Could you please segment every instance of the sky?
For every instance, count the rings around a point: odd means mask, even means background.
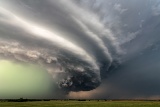
[[[94,99],[160,99],[160,81],[159,77],[160,73],[159,69],[160,59],[159,55],[160,49],[160,0],[77,0],[14,0],[0,0],[0,99],[11,98],[48,98],[52,99],[57,98],[63,99],[74,98],[79,99],[81,98]]]

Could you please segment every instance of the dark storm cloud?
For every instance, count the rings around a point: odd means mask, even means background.
[[[61,0],[57,1],[53,0],[1,0],[0,9],[0,58],[3,59],[14,60],[19,62],[37,64],[46,68],[56,82],[58,88],[65,92],[76,91],[91,91],[89,92],[70,93],[68,97],[72,98],[82,93],[89,96],[89,98],[126,98],[147,97],[157,95],[159,87],[156,91],[154,88],[160,86],[154,81],[159,81],[158,77],[154,77],[157,79],[150,78],[150,71],[154,72],[152,76],[157,75],[159,60],[155,58],[158,57],[159,45],[159,26],[160,22],[159,18],[160,12],[159,0],[152,1],[152,0],[95,0],[69,0],[71,1]],[[149,85],[148,86],[146,82],[154,83]],[[146,63],[150,61],[154,63]],[[138,76],[141,74],[143,78]],[[146,88],[148,87],[154,87],[152,88]]]
[[[5,2],[1,9],[1,22],[3,26],[1,30],[4,33],[1,37],[3,40],[1,48],[1,57],[11,57],[11,59],[15,59],[19,61],[31,63],[37,63],[45,67],[53,76],[53,79],[57,75],[63,78],[57,78],[58,80],[59,87],[69,91],[71,90],[75,91],[84,90],[90,90],[97,87],[100,83],[101,79],[100,74],[100,67],[96,61],[96,58],[98,62],[98,58],[95,56],[93,47],[99,51],[104,50],[105,52],[101,52],[99,56],[104,56],[106,63],[106,69],[110,66],[112,59],[108,50],[103,43],[100,38],[99,38],[88,30],[88,33],[84,32],[80,25],[73,20],[71,15],[76,16],[75,12],[70,13],[64,9],[61,9],[61,5],[63,6],[64,4],[60,2],[57,2],[55,7],[53,1],[49,2],[38,1],[34,5],[34,2],[30,1],[27,2],[23,1],[13,1],[9,3]],[[44,16],[35,21],[45,26],[42,27],[36,24],[31,22],[30,21],[32,14],[38,13],[43,8],[47,9],[36,15]],[[29,6],[35,13],[31,12],[28,16],[23,14],[24,10],[26,13],[28,10],[24,8]],[[54,26],[48,25],[43,24],[45,20],[50,20]],[[20,4],[15,8],[12,4]],[[22,8],[22,10],[18,11],[17,8]],[[13,12],[8,9],[6,8],[12,8]],[[77,8],[74,4],[72,8]],[[50,10],[58,10],[58,14],[57,11],[56,12]],[[100,45],[96,43],[99,41]],[[49,6],[51,8],[45,8]],[[46,29],[50,27],[50,30]],[[79,76],[79,79],[75,78]],[[16,14],[19,12],[20,15]],[[80,30],[75,28],[80,28]],[[7,30],[4,28],[7,27]],[[53,18],[52,20],[49,18]],[[35,18],[32,19],[35,20]],[[93,38],[96,37],[96,39]]]
[[[77,93],[71,92],[68,97],[79,98],[102,98],[115,99],[119,98],[124,99],[132,98],[143,99],[155,99],[159,98],[159,86],[158,81],[160,81],[158,77],[159,73],[159,66],[158,66],[160,62],[158,53],[159,53],[159,25],[160,23],[158,11],[159,11],[159,0],[155,1],[147,0],[138,1],[136,0],[124,1],[118,0],[120,1],[114,1],[111,3],[113,8],[111,10],[116,10],[110,13],[114,16],[112,20],[110,20],[112,24],[114,22],[110,27],[117,37],[122,49],[124,49],[126,53],[121,58],[121,65],[114,69],[112,73],[108,77],[106,80],[102,81],[101,86],[96,89],[89,92],[81,92]],[[118,20],[113,20],[115,16]]]

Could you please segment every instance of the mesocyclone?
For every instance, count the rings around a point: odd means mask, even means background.
[[[0,11],[0,58],[2,59],[13,60],[18,62],[29,63],[37,64],[44,67],[51,74],[53,78],[56,82],[58,87],[63,90],[68,92],[71,91],[86,91],[94,89],[100,85],[102,79],[107,73],[112,66],[118,55],[122,54],[122,50],[120,48],[116,38],[112,33],[112,31],[104,25],[99,16],[89,9],[84,7],[83,8],[75,2],[62,0],[58,1],[53,1],[49,0],[45,1],[41,0],[37,1],[30,0],[26,1],[20,0],[10,2],[1,0]],[[17,7],[13,5],[18,3]]]

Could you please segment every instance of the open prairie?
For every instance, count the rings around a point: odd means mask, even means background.
[[[0,102],[0,107],[158,107],[160,106],[160,102],[158,101],[36,101],[34,102]]]

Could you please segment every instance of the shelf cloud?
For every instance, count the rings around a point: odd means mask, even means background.
[[[102,0],[69,0],[71,1],[61,0],[58,1],[52,0],[2,0],[0,2],[0,59],[3,60],[15,61],[17,63],[25,63],[34,64],[43,67],[52,76],[54,83],[60,92],[65,92],[64,98],[68,97],[71,98],[82,98],[88,95],[88,98],[139,98],[157,96],[158,90],[154,92],[151,88],[145,89],[141,86],[147,87],[146,81],[154,82],[155,79],[146,79],[151,76],[148,75],[150,71],[154,72],[153,74],[157,75],[158,66],[159,60],[157,59],[159,50],[159,26],[160,22],[159,17],[159,5],[160,1],[143,0],[141,1],[136,0],[132,1]],[[156,84],[150,87],[160,87]],[[140,74],[145,76],[141,78],[137,75],[141,75]],[[150,63],[151,60],[154,63]],[[138,78],[132,78],[138,76]],[[157,77],[156,81],[159,81]],[[137,93],[136,90],[140,90]]]

